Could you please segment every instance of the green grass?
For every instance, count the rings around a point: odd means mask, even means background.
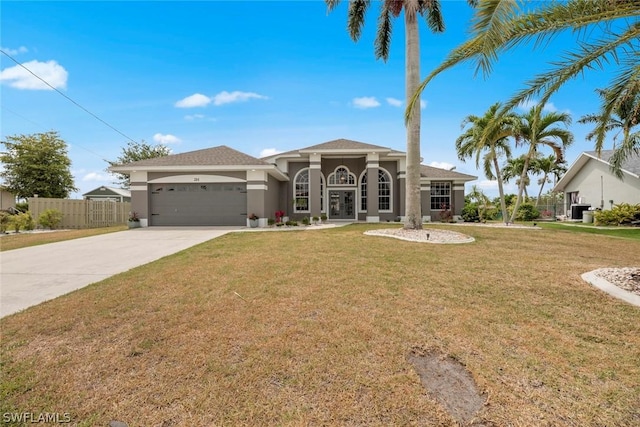
[[[544,229],[550,230],[563,231],[574,233],[585,233],[624,238],[640,240],[640,227],[618,227],[598,228],[593,224],[585,224],[567,225],[559,223],[552,223],[538,222],[537,224]]]
[[[583,282],[579,274],[601,267],[637,266],[640,245],[636,240],[549,230],[440,226],[471,235],[477,240],[469,245],[431,245],[363,235],[364,230],[392,224],[362,225],[301,232],[231,233],[0,320],[0,368],[2,409],[23,412],[69,412],[78,425],[107,425],[111,419],[127,422],[129,426],[258,425],[394,425],[455,426],[455,422],[424,388],[406,357],[414,348],[436,350],[463,363],[488,401],[477,417],[487,426],[638,426],[640,414],[640,308],[615,299]]]

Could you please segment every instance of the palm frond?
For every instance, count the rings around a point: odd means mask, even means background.
[[[349,2],[348,15],[348,19],[347,26],[349,33],[351,37],[354,41],[358,41],[361,35],[363,26],[364,26],[366,13],[368,8],[370,5],[370,0],[353,0]]]
[[[640,132],[636,132],[629,135],[622,143],[619,148],[615,149],[609,161],[610,163],[610,168],[614,175],[623,181],[624,175],[622,171],[622,166],[626,159],[634,155],[640,155]]]
[[[391,43],[392,29],[392,15],[389,6],[389,1],[385,1],[382,6],[378,21],[378,28],[375,42],[374,43],[375,55],[376,59],[382,59],[386,62],[388,58]]]
[[[439,0],[431,0],[425,1],[423,0],[420,9],[420,13],[425,17],[428,28],[435,33],[445,32],[445,25],[441,9],[441,4]]]

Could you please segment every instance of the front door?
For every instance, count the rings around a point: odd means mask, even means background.
[[[355,219],[355,190],[329,190],[329,219]]]

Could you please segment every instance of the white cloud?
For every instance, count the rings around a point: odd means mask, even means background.
[[[456,165],[450,164],[452,163],[444,162],[433,161],[428,165],[437,168],[448,170],[451,170]]]
[[[211,103],[212,99],[204,94],[196,93],[181,100],[176,102],[174,107],[181,108],[186,108],[203,107]]]
[[[281,153],[282,151],[279,150],[274,148],[268,148],[261,150],[261,151],[259,155],[260,158],[264,157],[273,156],[273,155]]]
[[[385,99],[389,105],[396,107],[401,107],[403,103],[403,101],[393,98],[389,97]]]
[[[427,102],[423,100],[420,100],[420,107],[421,109],[425,109],[427,106]]]
[[[52,90],[52,88],[36,77],[20,65],[6,68],[0,72],[0,81],[7,82],[10,86],[18,89],[35,90]],[[34,60],[21,64],[25,67],[55,88],[66,88],[68,73],[64,68],[55,61],[51,60],[46,62],[41,62]]]
[[[268,99],[268,97],[252,92],[247,92],[235,91],[231,92],[223,91],[214,96],[213,99],[214,105],[218,106],[230,103],[240,102],[244,102],[250,99]]]
[[[484,190],[497,190],[498,188],[498,182],[495,180],[490,180],[484,179],[486,180],[481,180],[476,183],[475,185],[481,189]]]
[[[359,98],[353,98],[352,103],[355,108],[363,109],[379,107],[381,105],[379,101],[374,97],[357,97]]]
[[[99,172],[91,172],[84,174],[81,179],[81,181],[85,182],[92,181],[96,181],[100,182],[105,181],[109,181],[113,179],[114,178],[110,175],[105,173]]]
[[[0,49],[10,55],[15,55],[28,52],[28,49],[24,46],[20,46],[19,48],[15,49],[3,47],[0,47]]]
[[[164,135],[160,133],[155,133],[152,139],[156,142],[164,145],[169,144],[174,144],[179,143],[182,141],[180,139],[173,135],[169,134]]]

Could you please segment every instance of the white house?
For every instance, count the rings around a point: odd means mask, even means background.
[[[640,155],[636,154],[628,158],[622,166],[623,180],[619,179],[612,173],[609,162],[614,150],[602,150],[599,156],[595,151],[583,152],[569,168],[565,174],[556,184],[554,191],[564,193],[567,212],[567,217],[573,219],[581,219],[583,211],[587,209],[611,209],[613,205],[623,203],[640,204]]]

